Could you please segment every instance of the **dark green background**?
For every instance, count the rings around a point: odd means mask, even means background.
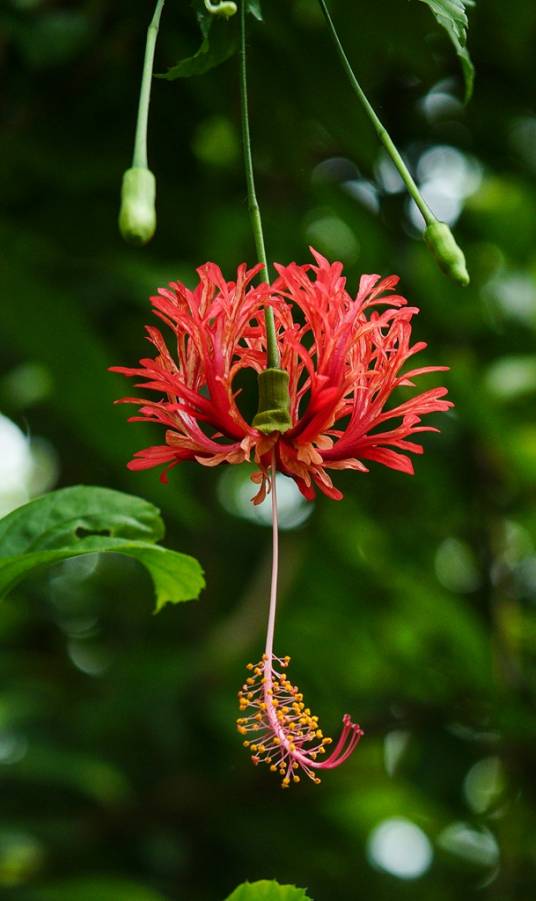
[[[374,465],[369,474],[335,474],[346,497],[340,505],[320,498],[307,522],[283,535],[278,651],[292,655],[293,674],[327,732],[334,734],[346,709],[360,720],[367,734],[352,760],[317,786],[304,784],[284,794],[269,772],[252,767],[234,730],[236,696],[245,663],[261,654],[268,582],[269,529],[226,511],[217,498],[223,471],[184,465],[163,489],[156,473],[130,474],[124,466],[132,451],[161,437],[126,422],[126,410],[111,405],[129,387],[106,366],[134,362],[145,352],[143,326],[149,319],[148,295],[174,277],[193,283],[195,266],[211,258],[231,277],[238,262],[254,260],[240,159],[237,59],[196,80],[154,83],[148,154],[158,182],[158,232],[147,250],[128,249],[117,236],[116,219],[121,174],[130,162],[144,35],[152,4],[130,1],[71,3],[7,0],[0,14],[4,93],[0,199],[2,409],[23,431],[53,447],[59,464],[58,485],[100,484],[143,495],[163,507],[170,546],[196,555],[205,567],[208,586],[200,601],[151,616],[149,577],[124,558],[103,559],[92,572],[69,564],[24,584],[1,607],[0,780],[0,897],[10,899],[90,901],[220,901],[243,879],[274,878],[308,887],[314,901],[445,901],[467,897],[527,901],[536,892],[535,738],[536,558],[535,553],[536,391],[536,112],[534,105],[536,10],[525,0],[481,0],[471,12],[470,48],[478,72],[474,98],[466,110],[451,100],[463,93],[457,57],[425,5],[416,1],[332,2],[333,13],[361,79],[412,166],[434,145],[454,147],[480,171],[480,186],[466,201],[455,231],[465,249],[473,281],[467,290],[456,289],[439,273],[408,222],[404,195],[379,193],[379,212],[371,211],[317,165],[336,156],[348,160],[350,177],[376,183],[377,140],[344,82],[314,0],[264,2],[266,25],[250,21],[251,108],[259,191],[270,258],[305,262],[312,235],[320,249],[345,261],[352,291],[361,272],[400,273],[403,293],[423,310],[414,330],[431,345],[421,359],[451,365],[450,373],[421,380],[423,386],[447,383],[456,410],[435,419],[443,434],[426,436],[414,479]],[[392,817],[408,819],[428,837],[434,858],[420,877],[405,880],[374,867],[366,855],[371,830]],[[157,72],[195,50],[199,39],[189,4],[167,0],[157,52]],[[444,78],[445,105],[422,100]]]

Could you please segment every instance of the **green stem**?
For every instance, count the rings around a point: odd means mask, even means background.
[[[157,0],[153,17],[148,27],[139,101],[133,159],[133,167],[148,168],[147,151],[147,129],[151,87],[156,41],[159,28],[161,13],[165,0]]]
[[[246,29],[246,0],[242,0],[240,14],[240,88],[243,149],[248,202],[248,207],[254,238],[257,256],[264,266],[261,277],[265,282],[269,283],[269,275],[260,210],[256,195],[249,124],[247,82]],[[268,368],[279,368],[280,360],[277,344],[274,316],[272,308],[267,305],[264,310],[267,344]]]
[[[327,6],[325,0],[318,0],[325,18],[333,41],[344,70],[349,80],[353,90],[359,99],[367,114],[381,142],[387,151],[407,188],[410,195],[419,209],[427,225],[431,224],[436,221],[436,218],[422,197],[416,184],[391,138],[369,101],[354,73],[342,45]]]

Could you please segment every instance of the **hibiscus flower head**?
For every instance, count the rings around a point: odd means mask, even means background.
[[[140,360],[138,367],[113,367],[113,371],[138,379],[136,387],[150,390],[157,398],[127,397],[118,402],[139,405],[139,412],[130,421],[149,421],[164,427],[164,443],[139,450],[127,466],[134,471],[163,465],[162,480],[167,481],[168,470],[188,459],[206,466],[251,461],[258,467],[251,478],[260,486],[254,502],[263,501],[269,482],[268,475],[274,452],[277,469],[294,480],[305,497],[312,500],[317,488],[334,500],[343,496],[333,484],[329,471],[350,468],[364,473],[371,461],[412,475],[413,465],[410,455],[423,453],[422,445],[413,439],[420,432],[438,430],[422,424],[422,416],[450,408],[445,387],[435,387],[398,402],[391,397],[399,387],[413,387],[415,377],[448,368],[440,366],[407,367],[408,361],[427,346],[424,342],[411,343],[412,320],[419,310],[394,290],[399,280],[397,276],[362,275],[356,296],[348,292],[341,262],[330,263],[313,249],[314,264],[274,265],[278,275],[272,284],[252,284],[261,267],[238,266],[236,281],[225,281],[219,267],[209,262],[198,269],[199,282],[193,290],[176,281],[151,298],[154,313],[167,326],[169,345],[158,328],[147,326],[147,337],[157,354]],[[242,369],[266,374],[267,354],[264,309],[267,304],[273,308],[281,367],[285,375],[289,421],[260,414],[250,423],[244,417],[237,400],[236,378]]]

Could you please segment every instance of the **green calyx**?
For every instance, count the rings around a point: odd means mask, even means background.
[[[289,386],[289,375],[286,371],[275,368],[270,368],[259,373],[258,377],[259,399],[258,411],[253,421],[253,426],[265,434],[269,434],[275,431],[284,432],[291,428]]]
[[[155,206],[156,184],[154,175],[148,168],[140,167],[132,167],[125,172],[123,177],[121,195],[121,204],[119,216],[119,227],[122,237],[129,243],[136,245],[145,245],[152,237],[156,228],[156,213]]]
[[[467,286],[470,280],[466,265],[464,254],[457,244],[449,227],[446,223],[436,220],[427,226],[424,233],[424,241],[436,260],[442,271],[457,284],[463,287]]]

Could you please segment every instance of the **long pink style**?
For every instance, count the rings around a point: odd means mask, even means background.
[[[321,782],[315,771],[334,768],[346,761],[357,745],[363,733],[359,725],[353,722],[347,713],[343,718],[343,730],[331,754],[325,759],[326,748],[333,741],[323,735],[317,719],[305,705],[299,688],[290,682],[285,672],[290,661],[289,657],[276,657],[273,651],[276,615],[279,549],[278,544],[278,518],[275,453],[273,450],[270,478],[272,498],[272,530],[273,552],[269,611],[265,650],[262,660],[257,664],[247,664],[251,673],[239,693],[240,710],[247,715],[238,718],[237,727],[241,734],[255,733],[253,741],[247,737],[243,744],[251,750],[253,763],[265,762],[282,777],[283,788],[300,781],[300,770],[316,783]]]

